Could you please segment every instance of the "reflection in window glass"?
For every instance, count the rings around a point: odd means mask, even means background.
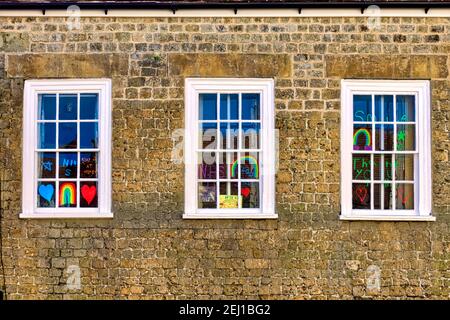
[[[409,95],[398,95],[396,98],[396,117],[398,122],[414,122],[415,120],[415,96]]]
[[[62,123],[59,123],[59,135],[58,139],[59,143],[59,148],[64,149],[73,149],[77,148],[77,124],[76,122],[72,122],[64,123],[66,122]]]
[[[56,95],[54,94],[39,94],[38,97],[38,119],[41,120],[56,120]]]
[[[75,120],[78,118],[77,115],[78,110],[77,109],[77,94],[60,94],[59,97],[59,120]]]
[[[84,120],[87,119],[98,119],[98,94],[80,94],[80,119]]]
[[[242,94],[242,119],[245,120],[260,120],[260,95],[258,94]]]
[[[220,119],[223,120],[235,120],[239,119],[239,108],[238,99],[239,95],[237,94],[221,94],[220,97]]]
[[[39,123],[38,126],[38,148],[41,149],[55,149],[56,147],[56,123]]]
[[[375,98],[375,121],[380,122],[390,122],[394,121],[394,117],[393,116],[394,113],[393,108],[394,110],[393,101],[393,96],[391,95],[376,95]]]
[[[202,120],[217,120],[217,94],[199,94],[199,119]]]
[[[98,146],[98,129],[97,122],[81,122],[80,125],[80,148],[97,148]]]
[[[368,95],[354,95],[353,98],[353,121],[357,122],[371,122],[372,120],[372,96]]]

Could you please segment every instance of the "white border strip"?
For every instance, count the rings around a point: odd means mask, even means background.
[[[442,8],[430,8],[427,14],[424,8],[382,8],[377,15],[367,9],[363,14],[359,8],[350,9],[328,8],[311,9],[305,8],[299,13],[298,9],[238,9],[236,15],[233,9],[178,9],[174,14],[171,10],[161,9],[108,9],[107,15],[103,9],[92,10],[86,9],[80,10],[79,16],[84,17],[379,17],[450,17],[450,9]],[[70,14],[65,10],[59,10],[53,9],[45,10],[45,16],[42,10],[0,10],[0,17],[40,17],[44,16],[53,17],[73,17],[79,15]]]

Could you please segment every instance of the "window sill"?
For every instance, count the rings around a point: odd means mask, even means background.
[[[26,213],[22,213],[18,216],[22,219],[113,219],[113,212],[108,212],[106,213]]]
[[[210,214],[212,213],[186,213],[184,214],[183,215],[183,219],[255,219],[277,219],[279,215],[275,214],[264,214],[258,213],[260,214],[250,213],[246,214],[218,213]]]
[[[434,216],[426,216],[410,215],[398,216],[376,215],[371,215],[373,216],[365,215],[356,215],[348,216],[340,215],[340,220],[355,221],[408,221],[415,222],[413,221],[431,222],[436,221],[436,217]]]

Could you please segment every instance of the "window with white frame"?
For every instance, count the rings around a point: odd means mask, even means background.
[[[435,220],[431,213],[431,157],[430,98],[429,81],[417,80],[404,81],[400,80],[342,80],[341,104],[341,197],[341,219],[417,220]]]
[[[111,82],[107,79],[80,79],[78,80],[26,80],[24,91],[23,154],[23,171],[22,218],[76,218],[91,217],[95,218],[112,217],[111,207]]]
[[[274,91],[272,79],[191,79],[185,81],[185,125],[186,129],[185,140],[185,218],[276,218],[274,206],[274,161],[275,157],[274,116]]]

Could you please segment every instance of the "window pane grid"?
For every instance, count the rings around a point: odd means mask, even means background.
[[[369,95],[363,96],[354,95],[353,138],[353,177],[352,181],[353,187],[353,209],[361,210],[407,210],[414,209],[414,198],[417,160],[418,156],[417,143],[417,113],[415,109],[415,96],[394,94],[386,95]],[[398,100],[403,102],[402,108],[398,107]],[[375,108],[378,101],[380,106],[379,110]],[[354,121],[357,119],[367,119],[367,121]],[[393,130],[393,136],[389,135],[389,130]],[[399,175],[403,175],[404,179],[398,179]],[[386,140],[393,144],[385,145]],[[380,159],[378,165],[375,156]],[[375,172],[378,172],[379,177],[375,177]],[[389,118],[394,121],[383,121]],[[391,102],[392,110],[388,109]],[[365,139],[359,136],[365,134]],[[371,128],[371,133],[366,129]],[[390,170],[385,172],[385,167]],[[371,106],[367,106],[370,100]],[[389,203],[384,201],[390,199]],[[369,159],[370,164],[366,164]],[[370,174],[366,171],[370,169]]]
[[[204,148],[197,148],[196,153],[200,156],[196,158],[201,162],[198,178],[197,179],[200,190],[199,199],[199,208],[211,208],[205,200],[211,198],[210,187],[214,185],[216,195],[215,200],[215,209],[233,208],[238,209],[243,208],[244,197],[256,198],[257,206],[248,208],[259,208],[259,191],[254,192],[255,184],[258,191],[260,180],[259,167],[261,148],[245,148],[243,140],[248,138],[251,144],[253,140],[243,134],[243,122],[251,124],[259,125],[256,129],[256,139],[261,147],[260,134],[261,122],[260,118],[261,98],[260,94],[247,94],[246,99],[255,102],[246,110],[243,103],[243,93],[217,93],[215,97],[215,115],[206,109],[212,106],[211,93],[206,96],[199,96],[199,105],[200,115],[198,121],[202,134],[199,144]],[[216,143],[212,149],[205,148],[203,140],[205,137],[203,124],[217,129]],[[203,159],[204,153],[215,152],[215,164],[208,168],[215,170],[214,179],[205,176],[206,163]],[[255,179],[244,177],[242,173],[243,169],[255,175]],[[256,117],[259,119],[245,119],[244,115],[248,117]],[[245,162],[247,168],[242,168]],[[242,184],[246,184],[244,189]]]
[[[55,119],[35,120],[39,129],[39,124],[52,123],[56,124],[53,132],[54,136],[55,148],[42,148],[42,132],[38,131],[39,142],[35,148],[38,170],[42,175],[45,170],[54,165],[55,175],[51,178],[37,177],[35,186],[38,191],[38,207],[52,207],[56,209],[65,208],[96,208],[98,204],[98,163],[100,150],[98,146],[98,119],[80,119],[87,114],[81,115],[81,102],[80,93],[56,93],[55,110],[56,115]],[[92,105],[84,105],[86,111],[92,112],[96,115],[98,111],[98,94],[90,94],[95,101],[94,109],[89,109]],[[63,132],[60,123],[73,124],[75,138],[68,131]],[[87,127],[82,130],[80,123],[92,123],[96,124],[93,131]],[[82,148],[82,137],[96,148]],[[45,159],[44,154],[54,154],[55,163],[51,163]],[[38,94],[39,100],[38,110],[44,109],[40,96],[46,94]],[[84,168],[84,174],[89,173],[92,177],[82,177],[82,164]],[[65,107],[62,111],[61,100],[65,100]],[[83,165],[82,153],[87,157]],[[41,205],[44,200],[52,205]],[[64,145],[61,137],[67,140]],[[80,201],[86,202],[83,206]],[[72,109],[76,107],[76,112]],[[76,144],[72,139],[76,139]]]

